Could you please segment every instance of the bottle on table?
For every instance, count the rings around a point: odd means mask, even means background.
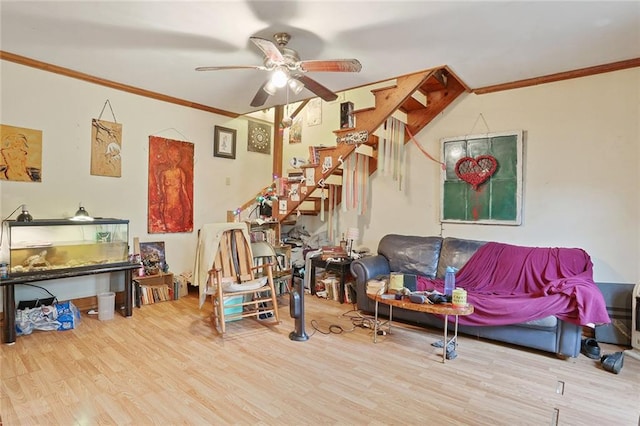
[[[444,292],[446,297],[448,301],[451,301],[452,295],[455,288],[455,278],[456,268],[449,266],[447,266],[445,274]]]

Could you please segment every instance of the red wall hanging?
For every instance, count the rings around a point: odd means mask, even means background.
[[[475,158],[469,157],[460,158],[455,165],[455,173],[460,179],[472,185],[473,189],[477,191],[479,186],[490,178],[495,172],[497,168],[497,161],[494,156],[486,155],[482,155]]]

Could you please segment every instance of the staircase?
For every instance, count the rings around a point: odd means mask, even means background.
[[[273,207],[273,218],[279,222],[283,221],[290,215],[298,210],[303,202],[313,201],[314,208],[305,210],[307,214],[317,214],[320,208],[321,198],[314,195],[314,191],[318,188],[321,180],[330,185],[331,176],[342,175],[341,160],[345,160],[353,154],[359,144],[339,141],[352,139],[357,135],[368,134],[368,139],[362,144],[371,146],[373,153],[369,160],[369,170],[372,174],[377,168],[377,137],[371,134],[377,129],[396,111],[400,111],[406,115],[405,127],[408,131],[405,135],[405,144],[410,140],[409,134],[416,135],[462,93],[469,90],[447,67],[445,66],[397,77],[395,85],[372,90],[376,102],[374,107],[354,111],[356,127],[334,130],[338,142],[336,146],[318,150],[318,163],[309,167],[314,168],[315,181],[311,186],[307,182],[300,184],[308,186],[305,194],[299,193],[296,202],[290,196],[280,197]],[[275,182],[255,195],[258,197],[276,186]],[[326,157],[331,157],[331,167],[323,167]],[[286,209],[279,209],[278,203],[286,200]],[[245,209],[255,202],[255,197],[241,208]]]

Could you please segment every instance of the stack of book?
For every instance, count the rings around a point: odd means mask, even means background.
[[[367,282],[367,289],[366,287],[367,294],[381,294],[385,293],[387,285],[387,284],[386,280],[382,279],[372,279]]]
[[[335,259],[343,259],[348,257],[346,252],[344,248],[340,246],[322,246],[322,260]]]
[[[133,288],[134,294],[134,300],[136,307],[141,307],[139,306],[150,304],[166,301],[175,300],[180,297],[180,282],[174,281],[173,286],[165,285],[142,285],[136,282]]]
[[[332,300],[339,301],[339,285],[338,280],[334,277],[329,277],[322,280],[321,281],[323,284],[327,295],[327,299]]]

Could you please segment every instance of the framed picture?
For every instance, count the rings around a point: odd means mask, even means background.
[[[266,154],[271,154],[271,141],[272,127],[267,124],[251,120],[248,120],[248,139],[247,150],[251,152],[256,152]]]
[[[214,135],[214,156],[225,158],[235,159],[236,155],[236,130],[219,126],[215,126]]]
[[[523,185],[523,130],[506,132],[464,136],[442,139],[443,161],[447,167],[442,171],[441,222],[504,225],[522,225]]]
[[[141,259],[145,269],[145,273],[148,275],[156,275],[164,271],[166,263],[165,248],[164,242],[140,242]]]

